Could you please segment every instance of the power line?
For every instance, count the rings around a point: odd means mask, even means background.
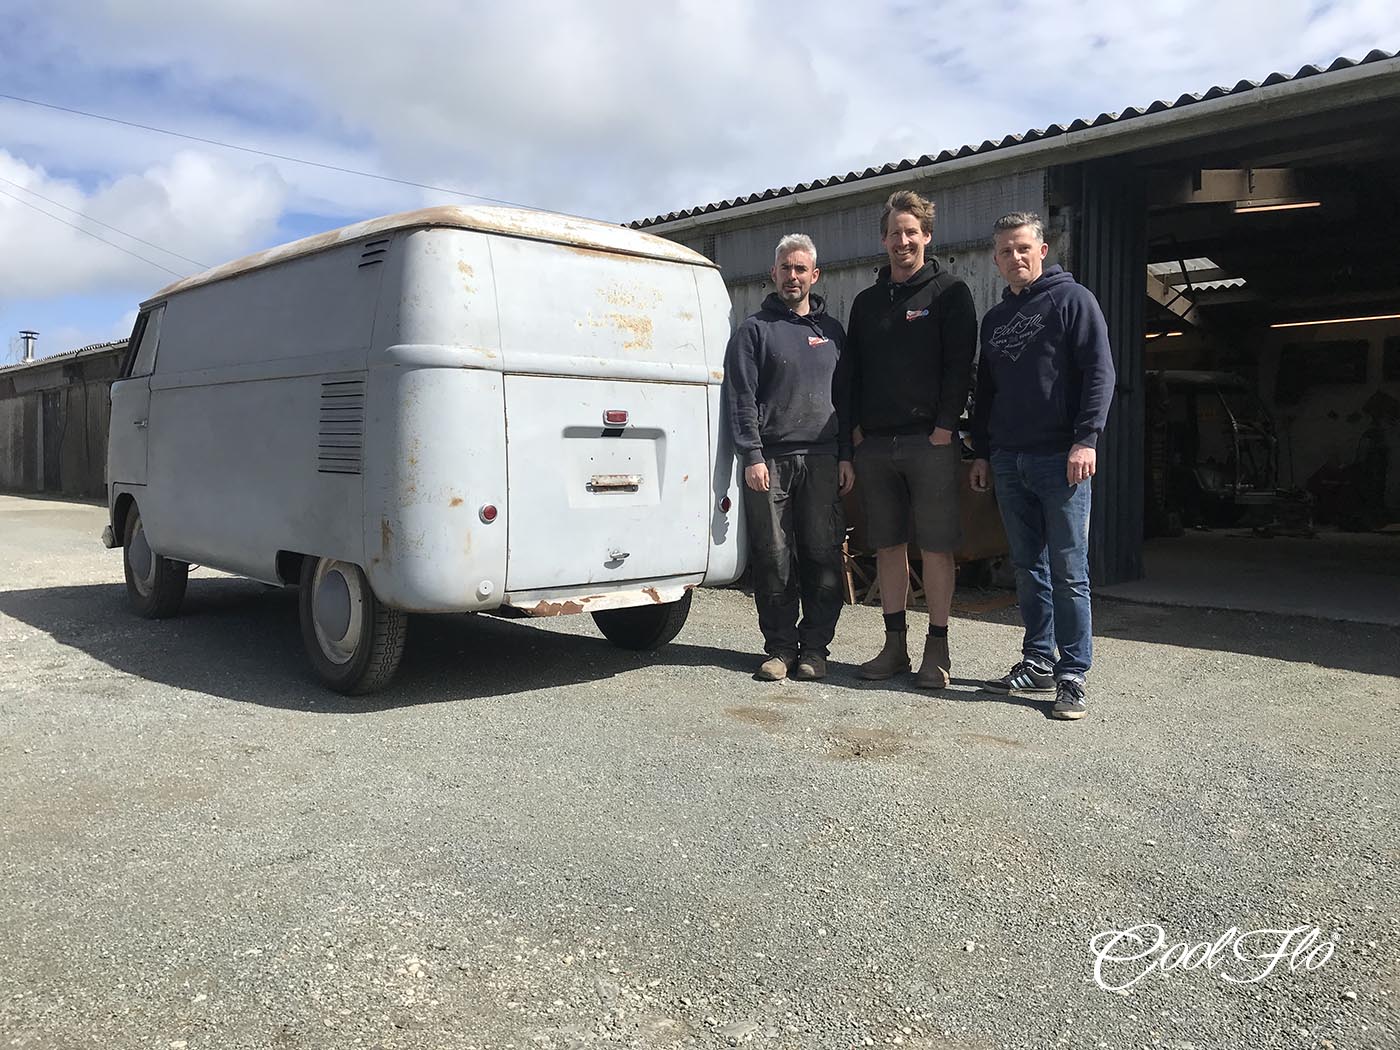
[[[525,209],[531,206],[498,198],[382,175],[272,152],[184,133],[109,116],[61,106],[0,92],[0,98],[89,118],[265,157],[376,180]]]
[[[0,190],[0,196],[7,197],[48,217],[112,247],[178,278],[187,276],[170,269],[145,257],[62,218],[37,207],[31,203],[4,190]]]
[[[208,265],[189,258],[152,242],[143,239],[49,198],[19,183],[0,177],[0,181],[93,223],[111,230],[123,236],[156,249],[202,269],[209,269]]]

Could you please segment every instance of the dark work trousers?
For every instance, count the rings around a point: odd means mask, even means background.
[[[751,570],[760,627],[765,640],[765,651],[771,655],[793,656],[802,651],[827,655],[842,606],[842,547],[845,529],[838,489],[837,460],[834,454],[789,454],[766,459],[771,486],[767,493],[744,488]],[[799,598],[803,620],[798,624]]]

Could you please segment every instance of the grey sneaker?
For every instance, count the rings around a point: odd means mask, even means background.
[[[1024,661],[1015,664],[1008,673],[1000,678],[986,681],[983,687],[990,691],[1000,693],[1021,692],[1044,693],[1056,691],[1056,683],[1052,672],[1035,666]]]
[[[787,678],[789,673],[796,661],[796,657],[785,654],[778,654],[767,657],[755,672],[755,677],[760,680],[767,681],[778,681]]]
[[[803,652],[800,656],[795,667],[791,673],[791,678],[799,680],[816,680],[826,677],[827,671],[827,662],[825,656],[816,652]]]
[[[1083,684],[1073,679],[1061,679],[1056,684],[1056,699],[1050,714],[1057,719],[1072,720],[1083,718],[1087,713],[1085,690]]]

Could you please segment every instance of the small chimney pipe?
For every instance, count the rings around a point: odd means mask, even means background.
[[[24,343],[23,362],[28,363],[34,361],[34,344],[37,338],[40,333],[32,330],[21,330],[19,334]]]

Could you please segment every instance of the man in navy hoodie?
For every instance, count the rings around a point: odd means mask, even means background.
[[[1092,485],[1098,445],[1113,397],[1115,376],[1104,317],[1094,296],[1058,265],[1043,266],[1048,250],[1040,217],[1020,211],[1004,216],[994,224],[994,259],[1009,288],[982,321],[972,433],[976,458],[969,477],[973,490],[986,492],[991,472],[1016,574],[1019,605],[1025,631],[1021,658],[1005,676],[985,683],[995,692],[1056,692],[1053,717],[1076,720],[1087,713],[1085,684],[1092,657],[1088,540]]]
[[[789,234],[777,244],[772,277],[776,288],[758,311],[740,324],[728,344],[723,388],[735,447],[744,471],[744,497],[755,599],[767,656],[755,673],[764,680],[824,678],[829,647],[842,606],[842,546],[845,532],[840,497],[854,484],[851,464],[837,459],[839,426],[833,394],[834,373],[846,339],[842,325],[825,313],[823,298],[810,292],[820,275],[814,243],[805,234]]]

